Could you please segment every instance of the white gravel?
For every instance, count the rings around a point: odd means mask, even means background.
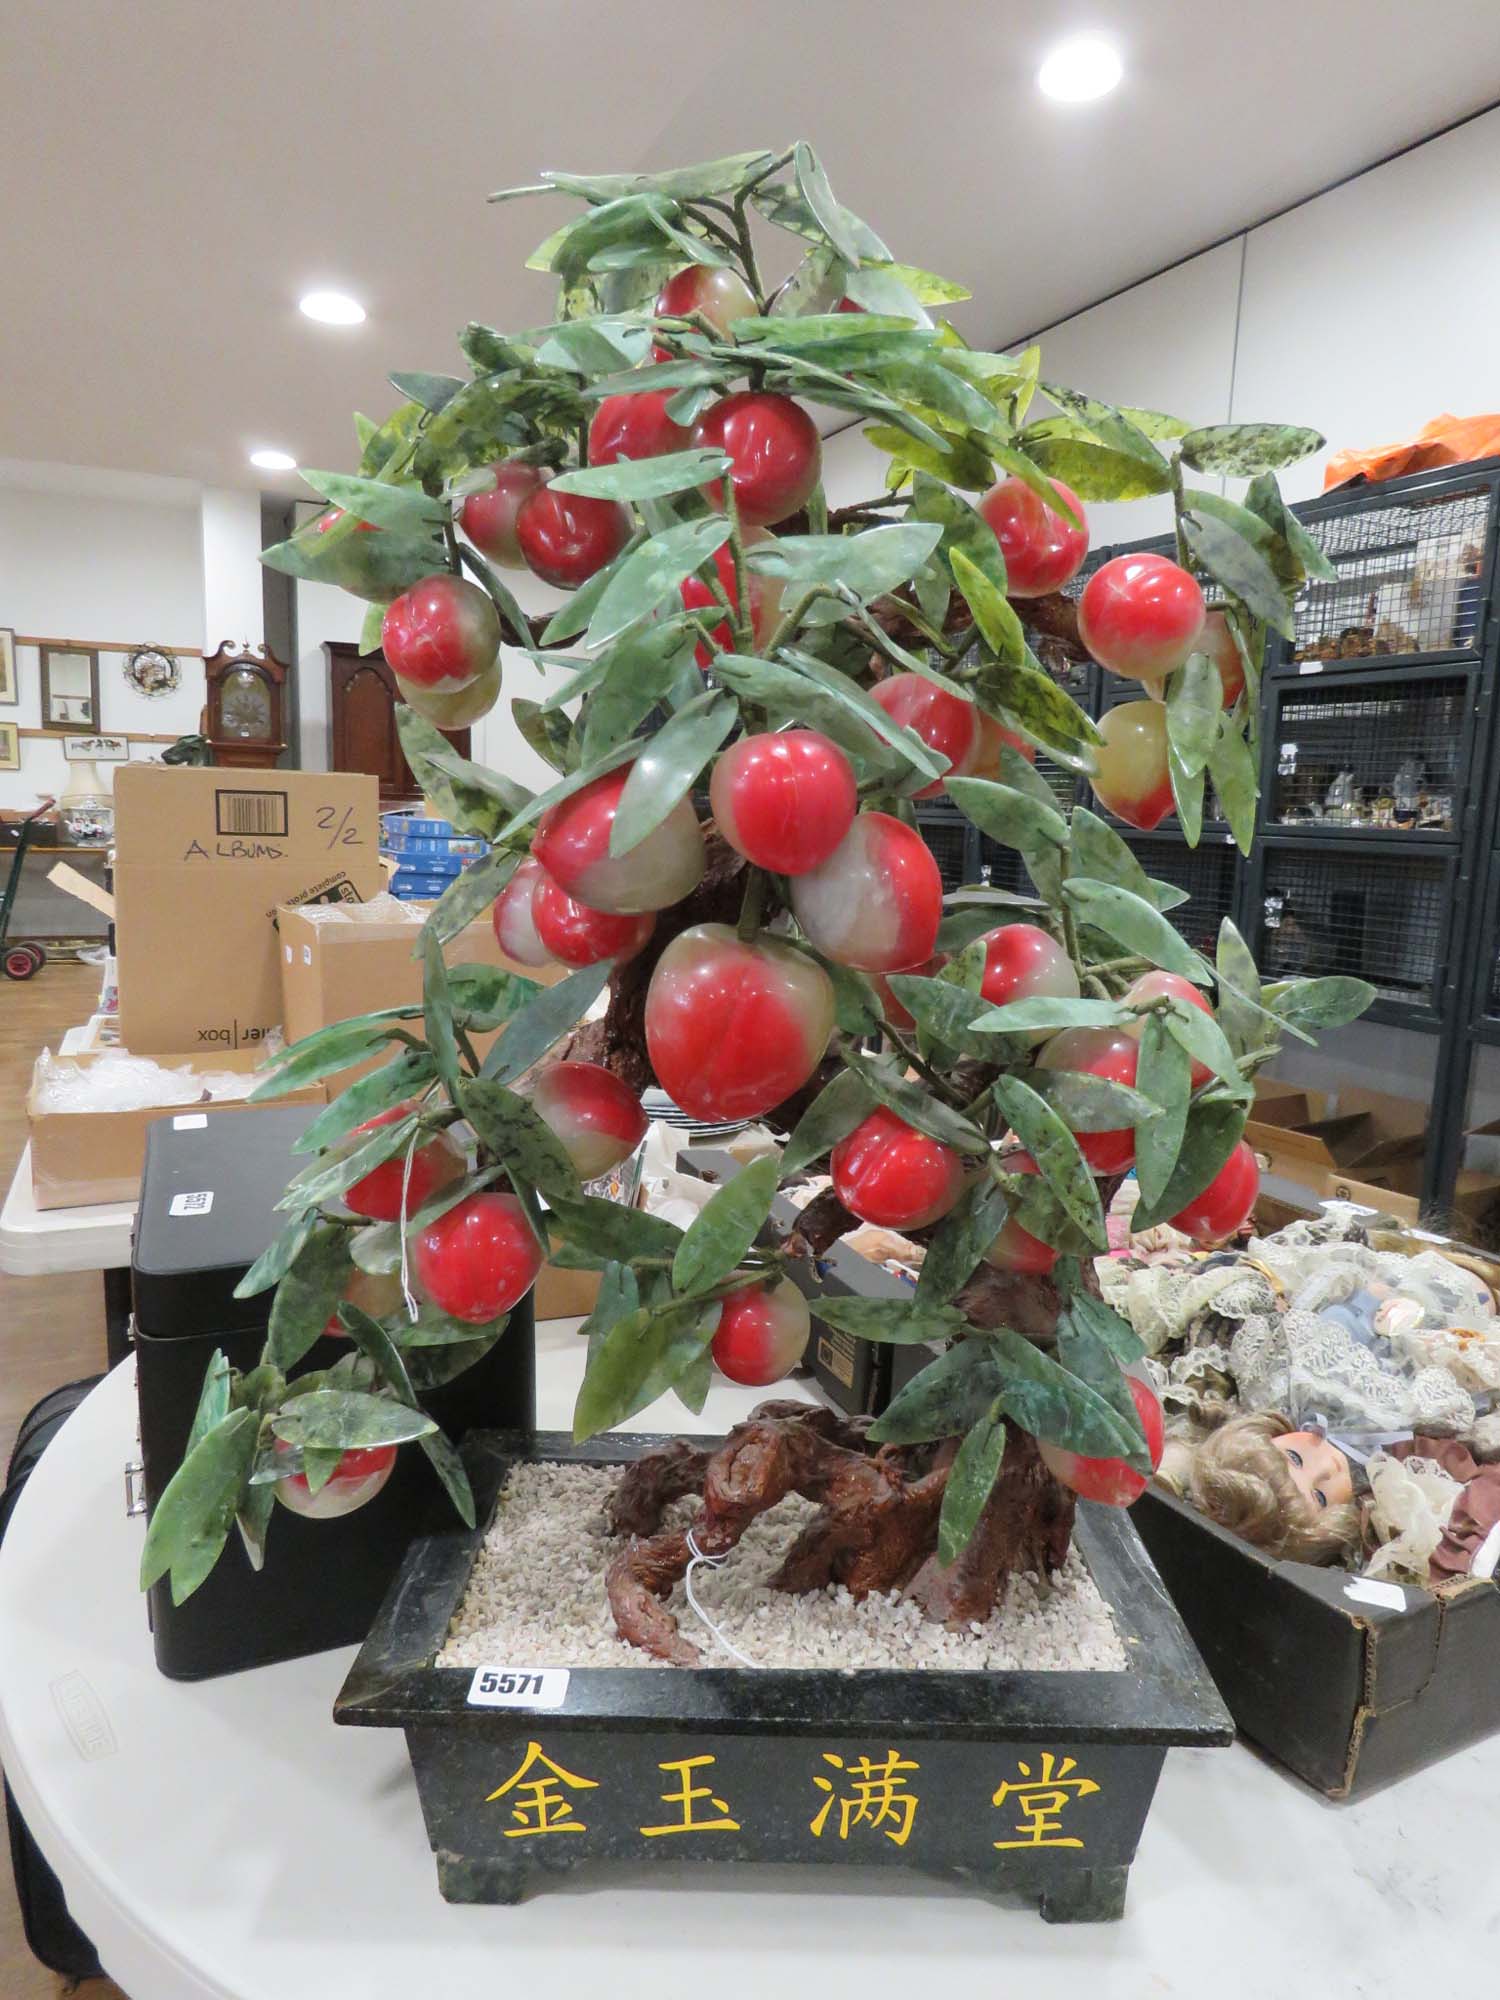
[[[842,1586],[798,1596],[765,1588],[789,1544],[816,1509],[791,1496],[755,1522],[721,1570],[696,1569],[693,1592],[725,1634],[756,1665],[771,1668],[941,1668],[949,1670],[1120,1670],[1127,1661],[1108,1608],[1075,1548],[1049,1588],[1030,1575],[1014,1578],[1002,1604],[986,1623],[952,1634],[892,1594],[856,1602]],[[653,1667],[661,1664],[616,1633],[605,1594],[605,1570],[621,1544],[606,1526],[604,1507],[619,1478],[619,1470],[540,1463],[518,1466],[511,1474],[437,1664],[443,1666]],[[685,1634],[702,1648],[705,1665],[736,1665],[695,1616],[680,1585],[669,1602]],[[669,1512],[668,1522],[680,1526],[695,1518],[697,1504],[689,1499]]]

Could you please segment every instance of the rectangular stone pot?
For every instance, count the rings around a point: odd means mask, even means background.
[[[514,1902],[553,1873],[596,1861],[877,1863],[970,1880],[980,1889],[1034,1896],[1051,1921],[1119,1917],[1131,1864],[1168,1747],[1228,1744],[1233,1725],[1124,1512],[1080,1505],[1076,1538],[1132,1659],[1126,1672],[1025,1672],[592,1669],[546,1674],[544,1707],[534,1699],[541,1660],[497,1660],[479,1671],[434,1666],[484,1534],[447,1529],[416,1540],[334,1707],[338,1723],[405,1729],[442,1894],[457,1902]],[[488,1522],[510,1465],[531,1460],[622,1466],[660,1439],[611,1437],[577,1447],[564,1434],[476,1433],[464,1444],[482,1524]],[[484,1706],[486,1693],[518,1705]]]

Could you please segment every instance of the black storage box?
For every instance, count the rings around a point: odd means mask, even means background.
[[[233,1288],[284,1224],[274,1205],[303,1160],[291,1148],[317,1107],[248,1110],[231,1120],[179,1114],[151,1124],[133,1244],[132,1274],[142,1462],[148,1510],[154,1506],[181,1461],[209,1359],[219,1347],[234,1367],[248,1371],[259,1359],[273,1292],[236,1300]],[[213,1573],[182,1606],[173,1606],[166,1578],[147,1594],[157,1665],[172,1679],[202,1679],[363,1640],[412,1535],[451,1508],[423,1452],[404,1446],[386,1487],[368,1504],[340,1520],[309,1520],[278,1506],[271,1521],[264,1569],[255,1574],[237,1534],[232,1534]],[[481,1362],[423,1398],[429,1412],[452,1438],[474,1427],[535,1428],[533,1313],[529,1296],[512,1311],[508,1328]],[[350,1351],[346,1342],[323,1338],[293,1373],[330,1366]]]
[[[1378,1591],[1345,1570],[1278,1560],[1221,1529],[1175,1497],[1149,1488],[1130,1511],[1139,1533],[1242,1734],[1331,1799],[1356,1798],[1471,1744],[1500,1727],[1500,1588],[1480,1582],[1446,1600],[1410,1587],[1382,1585]]]

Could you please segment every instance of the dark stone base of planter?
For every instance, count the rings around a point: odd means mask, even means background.
[[[1049,1922],[1098,1921],[1122,1914],[1130,1866],[1169,1745],[1229,1742],[1229,1720],[1123,1513],[1080,1507],[1077,1539],[1133,1662],[1127,1672],[1029,1672],[592,1669],[547,1674],[547,1703],[531,1698],[543,1661],[497,1660],[478,1672],[433,1666],[483,1536],[452,1530],[416,1542],[334,1709],[339,1722],[404,1728],[443,1896],[453,1902],[511,1903],[582,1864],[686,1862],[872,1864],[962,1880],[981,1891],[1035,1900]],[[575,1447],[562,1436],[471,1435],[464,1448],[484,1522],[511,1464],[530,1459],[622,1465],[656,1440],[634,1438]],[[475,1698],[499,1690],[508,1706]]]

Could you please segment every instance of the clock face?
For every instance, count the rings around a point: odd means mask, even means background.
[[[252,741],[269,741],[273,732],[271,692],[265,679],[251,668],[241,666],[225,674],[220,685],[219,710],[221,735]]]

